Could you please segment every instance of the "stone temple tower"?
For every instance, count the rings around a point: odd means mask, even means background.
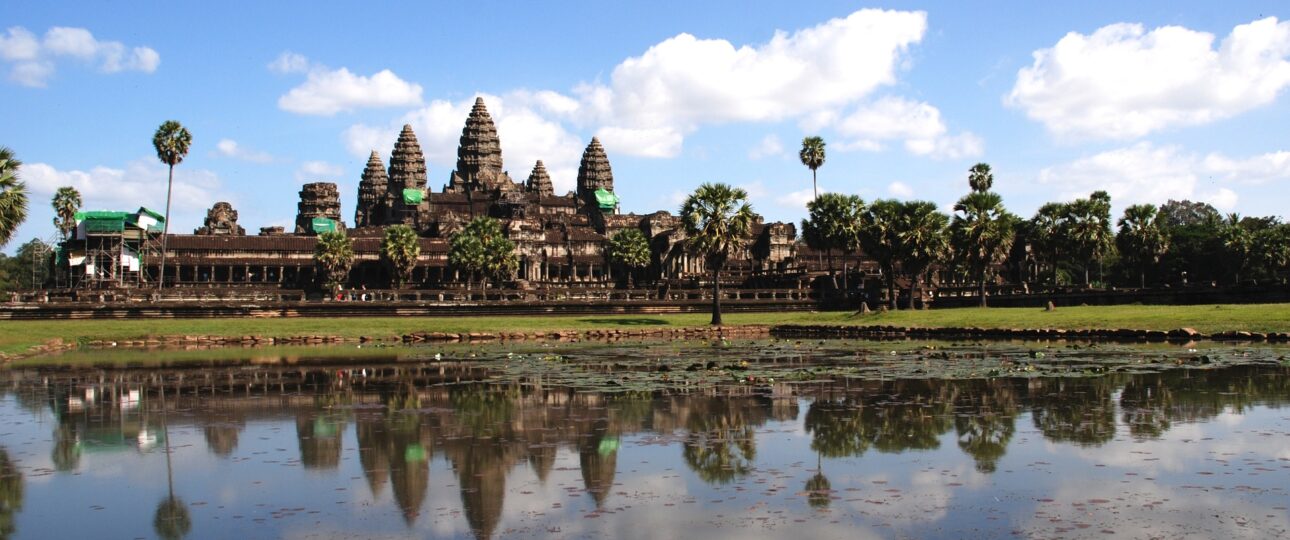
[[[592,208],[596,208],[613,213],[617,207],[617,197],[613,195],[613,177],[611,167],[604,149],[598,139],[593,137],[583,153],[577,177],[577,197],[581,206]],[[613,204],[608,204],[610,200],[603,196],[606,191],[613,198]],[[600,199],[596,193],[601,192]]]
[[[372,151],[366,166],[361,176],[358,191],[358,201],[356,209],[355,222],[355,227],[376,226],[383,225],[388,211],[386,204],[387,200],[389,179],[384,165],[377,151]]]
[[[404,125],[391,154],[388,175],[388,185],[386,200],[389,213],[384,224],[414,224],[420,200],[419,196],[414,202],[405,198],[405,190],[422,191],[426,189],[427,180],[425,159],[415,134],[410,125]]]
[[[537,160],[535,165],[526,183],[526,191],[537,194],[543,197],[549,197],[554,196],[554,188],[549,175],[542,160]]]
[[[500,142],[495,125],[482,98],[478,97],[475,102],[463,128],[459,142],[457,168],[452,174],[444,191],[454,193],[500,190],[506,191],[517,190],[520,186],[512,182],[508,175],[504,172]]]

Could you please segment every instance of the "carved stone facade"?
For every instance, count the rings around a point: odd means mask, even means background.
[[[202,227],[193,232],[197,235],[212,235],[245,236],[245,229],[237,224],[238,214],[228,202],[217,202],[208,212]]]
[[[354,241],[356,260],[350,284],[381,287],[387,278],[378,252],[385,225],[411,224],[421,238],[421,256],[413,275],[413,287],[457,287],[465,282],[446,261],[450,237],[471,220],[484,215],[498,220],[515,246],[521,263],[516,279],[524,286],[611,286],[622,271],[609,264],[604,250],[610,236],[629,227],[644,232],[652,250],[651,263],[636,278],[671,280],[706,277],[703,258],[689,252],[679,218],[665,211],[642,215],[619,213],[611,164],[602,143],[593,137],[583,154],[573,191],[557,196],[554,183],[542,161],[537,161],[525,182],[514,182],[505,171],[500,141],[483,99],[476,100],[459,139],[457,167],[439,193],[426,185],[426,161],[411,125],[403,127],[385,168],[376,150],[370,156],[358,185],[354,228],[346,232]],[[244,246],[230,238],[221,256],[186,250],[209,249],[210,244],[196,240],[171,242],[172,256],[183,264],[179,284],[190,277],[200,283],[200,276],[261,277],[279,283],[300,285],[311,279],[313,241],[307,237],[317,234],[314,218],[333,219],[337,228],[344,230],[336,184],[314,183],[302,187],[294,234],[282,236],[268,227]],[[728,268],[734,281],[788,269],[796,256],[795,227],[790,223],[762,224],[759,218],[744,249],[732,255]]]

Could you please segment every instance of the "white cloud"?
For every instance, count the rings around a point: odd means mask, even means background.
[[[44,163],[23,164],[23,177],[35,197],[42,198],[51,197],[59,187],[69,186],[76,188],[81,194],[87,209],[135,210],[142,205],[162,213],[165,209],[168,168],[155,160],[142,159],[128,163],[124,169],[100,166],[87,170],[61,170]],[[172,230],[183,230],[197,226],[206,209],[215,201],[237,201],[223,191],[219,177],[212,171],[181,166],[176,167],[172,199]]]
[[[619,152],[633,156],[663,158],[674,157],[680,153],[684,137],[681,133],[670,127],[636,128],[616,127],[602,127],[596,134],[608,152]]]
[[[229,139],[220,139],[216,145],[216,153],[221,156],[256,163],[270,163],[274,161],[274,157],[269,153],[245,147],[233,140]]]
[[[1235,27],[1214,49],[1215,35],[1176,26],[1162,27],[1146,32],[1141,24],[1122,23],[1105,26],[1088,36],[1071,31],[1053,47],[1033,52],[1034,64],[1019,71],[1015,85],[1005,102],[1024,110],[1031,119],[1041,122],[1055,135],[1066,137],[1123,139],[1137,137],[1170,127],[1202,124],[1225,118],[1271,103],[1290,82],[1290,24],[1271,17]]]
[[[26,86],[43,87],[56,70],[54,60],[61,57],[72,58],[97,65],[102,73],[116,73],[124,71],[155,72],[160,63],[160,55],[150,47],[129,47],[120,42],[112,41],[99,41],[85,28],[55,27],[48,30],[42,40],[38,40],[34,34],[23,27],[16,26],[8,28],[5,34],[0,37],[0,58],[13,64],[9,73],[9,79]]]
[[[574,189],[577,168],[586,143],[568,131],[559,123],[545,118],[537,111],[541,106],[531,99],[532,95],[526,93],[501,97],[482,94],[502,142],[504,165],[515,181],[524,182],[537,159],[542,159],[558,193]],[[435,189],[442,189],[437,177],[446,183],[450,171],[455,168],[457,157],[456,153],[462,128],[474,102],[472,97],[456,102],[436,100],[424,107],[410,112],[387,126],[353,125],[342,134],[346,147],[355,157],[366,157],[373,149],[387,157],[403,124],[411,124],[429,165],[440,168],[439,172],[429,171],[430,185]]]
[[[280,74],[305,73],[309,71],[311,65],[308,59],[303,55],[289,51],[284,51],[272,62],[267,66],[269,70]]]
[[[721,39],[703,39],[683,33],[655,45],[640,56],[629,58],[616,66],[607,84],[583,84],[573,90],[581,102],[578,111],[584,121],[600,124],[605,132],[625,135],[623,143],[638,143],[640,147],[624,146],[618,150],[632,155],[671,156],[679,152],[681,137],[704,124],[773,121],[816,116],[859,100],[878,87],[895,83],[896,72],[910,46],[920,41],[926,29],[926,13],[866,9],[794,33],[776,32],[768,43],[738,46]]]
[[[898,181],[894,181],[887,186],[887,193],[892,196],[903,199],[908,199],[914,197],[914,191],[911,186],[903,182]]]
[[[278,104],[281,109],[298,114],[329,116],[362,108],[413,106],[421,104],[422,86],[405,81],[388,69],[380,71],[370,76],[357,75],[344,68],[333,70],[318,64],[313,64],[305,57],[295,53],[285,52],[267,67],[272,70],[281,73],[307,72],[305,82],[289,91],[278,99]]]
[[[1225,184],[1240,183],[1248,184],[1290,179],[1290,152],[1271,153],[1236,160],[1216,153],[1203,157],[1187,153],[1174,146],[1157,147],[1148,142],[1141,142],[1129,147],[1104,152],[1066,164],[1042,169],[1039,174],[1039,183],[1060,187],[1063,199],[1084,196],[1095,190],[1102,189],[1108,192],[1117,206],[1141,203],[1161,204],[1170,199],[1203,200],[1222,210],[1232,210],[1238,202],[1238,194]]]
[[[748,151],[748,155],[750,159],[757,160],[768,157],[773,157],[782,155],[784,151],[784,147],[778,136],[774,134],[768,134],[754,147]]]
[[[937,158],[958,158],[978,156],[983,152],[983,143],[979,137],[968,132],[950,136],[937,108],[924,102],[917,102],[898,97],[885,97],[861,106],[844,118],[836,121],[835,128],[845,139],[836,146],[843,151],[857,149],[877,152],[884,148],[884,142],[892,140],[903,140],[906,150],[915,155],[925,155]]]
[[[314,182],[331,180],[335,180],[344,174],[344,168],[339,165],[334,164],[323,161],[304,161],[295,173],[295,177],[298,181],[305,182]]]

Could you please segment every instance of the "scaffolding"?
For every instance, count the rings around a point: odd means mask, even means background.
[[[71,286],[75,288],[94,289],[141,287],[150,282],[146,263],[160,256],[159,241],[164,217],[142,206],[137,212],[105,211],[78,212],[75,217],[77,225],[75,234],[61,245],[60,269],[65,261]]]

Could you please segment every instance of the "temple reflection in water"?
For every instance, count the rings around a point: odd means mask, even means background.
[[[485,383],[475,368],[413,364],[356,368],[329,366],[265,366],[212,369],[114,370],[12,370],[3,388],[27,414],[47,416],[52,442],[49,459],[57,471],[79,472],[84,454],[154,451],[170,447],[173,432],[199,432],[210,454],[221,460],[236,460],[248,426],[270,424],[294,431],[300,467],[331,475],[345,469],[347,456],[356,456],[365,486],[375,501],[391,496],[408,528],[429,511],[427,497],[446,488],[431,480],[431,462],[442,459],[452,473],[468,529],[481,539],[497,535],[514,470],[526,467],[539,484],[547,482],[563,453],[575,457],[582,484],[577,496],[588,498],[594,513],[626,504],[615,482],[629,441],[668,443],[696,478],[716,488],[737,481],[759,468],[758,435],[771,422],[802,426],[817,467],[804,490],[812,507],[826,509],[834,498],[827,460],[940,449],[944,441],[954,441],[980,474],[994,474],[1020,431],[1032,430],[1050,442],[1095,449],[1122,434],[1141,441],[1161,437],[1178,424],[1200,422],[1256,405],[1280,406],[1290,399],[1288,368],[1246,366],[1208,371],[1177,371],[1078,378],[1006,378],[955,380],[845,380],[787,385],[773,394],[744,387],[685,393],[592,393],[528,384]],[[24,479],[4,445],[0,445],[0,538],[14,532],[14,514],[22,511]]]

